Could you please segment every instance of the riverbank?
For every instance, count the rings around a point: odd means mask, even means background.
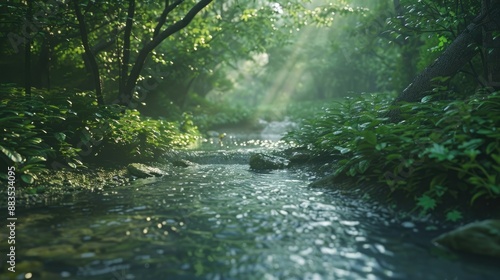
[[[115,187],[130,184],[134,179],[129,176],[127,170],[127,166],[122,163],[115,162],[112,164],[106,164],[106,166],[90,165],[86,168],[66,169],[55,170],[51,169],[44,169],[37,175],[37,179],[33,184],[20,187],[16,187],[16,205],[30,205],[52,201],[56,201],[68,195],[74,195],[81,192],[94,192],[101,191],[109,187]],[[2,188],[0,195],[7,196],[6,190]],[[4,207],[6,200],[2,200],[0,207]]]

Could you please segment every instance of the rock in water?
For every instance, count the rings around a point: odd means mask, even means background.
[[[253,154],[250,158],[250,168],[254,170],[271,170],[285,168],[288,164],[288,160],[284,158],[278,156],[268,155],[260,153],[258,154]]]
[[[173,166],[180,167],[188,167],[196,165],[194,163],[184,159],[177,159],[179,160],[174,160],[171,162]]]
[[[128,171],[131,176],[135,176],[139,178],[143,178],[166,175],[166,173],[159,169],[154,167],[139,163],[132,163],[127,166]]]
[[[500,220],[485,220],[483,221],[471,223],[439,236],[433,241],[436,243],[454,251],[481,255],[500,258]]]

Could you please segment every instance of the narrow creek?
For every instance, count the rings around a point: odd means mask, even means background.
[[[153,180],[139,180],[128,186],[110,188],[101,193],[81,194],[56,203],[17,209],[19,223],[16,234],[17,273],[1,272],[0,279],[146,279],[441,279],[498,279],[500,268],[496,263],[482,258],[456,256],[433,247],[430,240],[446,229],[441,223],[420,220],[396,213],[378,204],[342,195],[332,190],[307,188],[314,176],[305,171],[283,170],[261,173],[250,171],[247,160],[251,153],[272,149],[278,143],[257,138],[277,139],[268,135],[254,135],[252,140],[236,140],[228,136],[224,145],[209,144],[198,150],[185,152],[184,156],[199,164],[186,168],[178,168],[176,175]],[[2,255],[6,243],[2,240]]]

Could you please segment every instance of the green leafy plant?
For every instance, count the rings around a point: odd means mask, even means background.
[[[152,160],[173,148],[184,147],[194,142],[198,133],[190,115],[185,115],[178,122],[143,117],[137,110],[126,110],[118,105],[99,106],[91,92],[67,92],[60,90],[45,91],[34,89],[32,96],[26,96],[15,87],[1,87],[0,92],[3,97],[0,107],[0,136],[3,140],[0,146],[0,156],[5,171],[8,166],[14,166],[23,183],[33,183],[37,178],[37,173],[48,167],[67,167],[76,168],[82,166],[87,162],[104,159]],[[2,178],[6,179],[5,174],[1,174]]]
[[[404,193],[408,197],[416,197],[415,208],[424,213],[438,209],[440,205],[455,203],[463,204],[464,200],[472,205],[479,200],[500,199],[500,155],[500,93],[485,94],[479,92],[464,100],[457,99],[444,100],[435,94],[425,98],[424,102],[403,104],[399,109],[404,120],[398,123],[391,123],[382,117],[390,107],[391,96],[383,94],[363,94],[355,98],[350,98],[330,108],[326,108],[321,115],[303,122],[300,128],[287,135],[286,139],[299,146],[306,147],[318,155],[331,157],[337,163],[333,172],[336,176],[344,175],[354,177],[359,181],[378,182],[388,187],[388,193]],[[449,219],[458,219],[457,212],[451,212]]]

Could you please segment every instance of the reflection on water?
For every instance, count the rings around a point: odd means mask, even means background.
[[[146,181],[137,181],[134,185],[109,189],[105,192],[81,195],[57,204],[28,209],[19,209],[16,247],[18,259],[15,274],[7,273],[6,268],[2,268],[0,279],[26,279],[130,279],[496,279],[500,272],[495,263],[482,259],[457,257],[433,248],[429,241],[441,231],[440,225],[399,217],[382,207],[340,195],[332,191],[306,188],[311,179],[308,174],[284,170],[258,174],[249,170],[248,166],[230,158],[224,162],[219,161],[178,169],[175,176]],[[6,250],[5,235],[2,235],[1,250]],[[430,227],[438,230],[429,231]]]

